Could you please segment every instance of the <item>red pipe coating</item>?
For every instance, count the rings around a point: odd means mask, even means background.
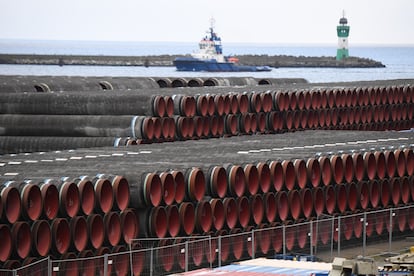
[[[384,155],[386,162],[386,172],[388,177],[390,178],[394,177],[394,176],[396,169],[396,161],[395,156],[393,151],[386,151],[385,150]]]
[[[225,133],[230,135],[234,136],[238,134],[238,127],[239,123],[238,116],[237,116],[233,114],[229,114],[225,116]]]
[[[71,238],[71,239],[76,250],[79,252],[83,251],[86,247],[88,242],[88,229],[87,220],[82,216],[78,216],[71,218],[70,222]]]
[[[406,171],[406,159],[403,151],[399,149],[398,149],[394,151],[395,158],[397,163],[397,170],[398,176],[403,177]]]
[[[251,118],[249,113],[243,113],[240,118],[239,122],[240,124],[239,128],[241,133],[248,134],[251,132]]]
[[[187,170],[186,174],[187,192],[188,196],[191,200],[198,201],[199,201],[204,197],[205,193],[205,177],[203,171],[199,168],[193,168],[188,170]]]
[[[401,200],[403,204],[408,204],[410,201],[411,195],[410,186],[410,182],[408,177],[405,177],[400,179],[401,187]]]
[[[344,169],[343,162],[341,156],[337,155],[334,155],[330,157],[330,161],[332,169],[333,176],[333,180],[334,180],[336,184],[341,184],[344,176]]]
[[[9,258],[12,252],[12,245],[13,247],[12,239],[12,235],[9,226],[5,224],[0,224],[0,235],[2,242],[2,246],[0,246],[0,262],[6,262]]]
[[[402,232],[404,232],[406,228],[407,222],[407,217],[408,209],[406,208],[400,208],[395,210],[395,218],[392,219],[397,221],[399,231]]]
[[[145,249],[142,249],[142,245],[139,243],[134,243],[132,246],[132,269],[133,275],[140,275],[144,269],[145,263]]]
[[[354,175],[354,164],[353,160],[352,155],[348,154],[342,154],[341,158],[342,158],[344,170],[344,178],[345,182],[350,183],[353,181]]]
[[[283,111],[287,110],[288,106],[288,98],[286,93],[281,91],[279,91],[273,94],[274,100],[273,98],[275,108],[276,110]]]
[[[236,260],[240,260],[242,256],[244,249],[245,238],[243,234],[242,233],[241,229],[237,228],[230,230],[231,237],[230,238],[230,239],[232,247],[232,251],[233,255]]]
[[[285,233],[285,241],[286,249],[289,251],[291,251],[295,245],[296,241],[296,234],[297,236],[296,230],[297,226],[296,228],[293,224],[292,226],[292,222],[288,221],[286,224]]]
[[[104,275],[104,270],[105,262],[104,264],[105,258],[101,257],[101,258],[96,259],[96,267],[99,275]],[[103,256],[111,253],[110,249],[107,247],[102,247],[98,249],[97,249],[95,253],[95,256]],[[112,272],[112,264],[108,264],[107,262],[107,272],[109,276]],[[78,275],[77,273],[76,275]]]
[[[212,224],[216,230],[220,231],[223,227],[225,222],[226,214],[225,216],[225,211],[223,203],[221,199],[213,198],[210,200],[210,204],[212,211]]]
[[[410,176],[414,175],[414,153],[412,149],[404,149],[403,151],[405,156],[406,162],[406,172],[408,176]]]
[[[198,202],[196,207],[195,214],[196,220],[195,224],[199,231],[206,233],[210,231],[212,223],[213,218],[212,209],[210,204],[209,201],[203,200],[199,202]]]
[[[145,205],[150,206],[158,206],[161,202],[163,193],[162,188],[162,183],[160,178],[158,174],[154,173],[149,173],[147,174],[146,174],[144,179],[142,195],[144,200]]]
[[[401,196],[401,185],[400,178],[393,178],[389,180],[389,183],[391,191],[391,198],[393,206],[398,206],[399,202],[400,204]]]
[[[104,241],[105,237],[105,228],[104,221],[101,215],[95,214],[91,214],[93,215],[88,216],[87,220],[88,228],[88,233],[90,244],[91,244],[93,248],[97,249],[101,247]]]
[[[277,205],[275,196],[273,192],[268,192],[263,195],[264,206],[265,214],[267,221],[270,223],[274,222],[277,212]]]
[[[284,160],[283,159],[282,164],[284,179],[285,187],[289,190],[290,190],[294,189],[295,185],[296,176],[295,173],[295,168],[291,160]]]
[[[308,228],[307,225],[301,222],[300,221],[299,225],[294,226],[296,227],[297,240],[298,246],[300,249],[304,249],[305,247],[308,243],[309,235],[308,235],[310,232],[309,226]]]
[[[121,212],[120,216],[121,224],[122,235],[121,236],[124,242],[128,244],[132,242],[130,241],[138,236],[139,230],[139,226],[137,218],[137,216],[134,209],[126,209]]]
[[[235,199],[233,198],[224,198],[223,203],[226,216],[226,224],[229,229],[233,229],[236,225],[238,220],[238,207]]]
[[[3,208],[2,208],[5,215],[6,220],[10,223],[14,223],[19,219],[21,211],[21,201],[19,192],[17,188],[10,186],[5,186],[1,191],[1,203],[3,204]]]
[[[280,191],[276,193],[276,198],[278,214],[281,221],[283,222],[287,220],[290,211],[289,206],[289,202],[287,193],[284,191]]]
[[[181,228],[183,231],[185,235],[190,235],[194,232],[196,218],[195,217],[195,209],[193,204],[188,202],[182,202],[179,207],[180,220]],[[164,224],[166,229],[166,224],[161,221],[159,222]]]
[[[258,172],[259,176],[259,180],[260,188],[263,193],[268,193],[266,192],[270,191],[272,183],[271,182],[271,173],[270,168],[268,164],[264,162],[258,162],[256,165]]]
[[[120,218],[117,212],[109,212],[104,215],[105,234],[107,242],[112,246],[116,246],[119,242],[121,237],[121,223]]]
[[[257,113],[262,111],[262,100],[260,96],[260,93],[256,93],[254,92],[250,94],[250,108],[251,112]]]
[[[237,207],[238,220],[240,225],[244,228],[247,227],[250,221],[251,214],[250,209],[249,201],[247,197],[243,196],[236,199]]]
[[[247,94],[243,93],[244,94],[238,94],[237,96],[239,111],[242,114],[248,113],[249,109],[249,98]]]
[[[209,176],[210,174],[209,181],[211,194],[214,196],[217,196],[221,198],[225,197],[227,193],[227,178],[226,171],[227,170],[222,167],[218,166],[211,166],[208,172]]]
[[[221,230],[216,232],[217,239],[220,239],[221,245],[221,260],[222,262],[226,262],[230,254],[230,247],[231,245],[230,236],[228,235],[226,230]]]
[[[302,159],[295,159],[293,163],[294,164],[295,172],[296,182],[300,189],[302,189],[306,187],[307,181],[307,173],[306,162]]]
[[[246,187],[246,180],[244,171],[242,167],[235,165],[231,165],[227,167],[227,174],[229,187],[228,190],[230,194],[230,195],[239,197],[243,195],[245,191]]]
[[[164,96],[165,105],[166,105],[165,115],[168,117],[172,117],[174,114],[174,102],[171,96]]]
[[[130,253],[126,252],[126,247],[122,245],[121,245],[114,247],[112,250],[113,257],[114,271],[115,274],[120,276],[124,276],[128,275],[130,264],[129,254]]]
[[[86,250],[81,252],[78,254],[77,262],[79,262],[80,271],[82,271],[82,274],[85,275],[95,275],[95,260],[93,252],[90,250]]]
[[[78,186],[80,201],[80,208],[82,212],[86,215],[93,213],[95,206],[95,194],[94,185],[90,179],[86,176],[82,176],[74,180],[74,183]]]
[[[175,199],[175,183],[174,178],[172,174],[168,172],[163,172],[160,174],[160,178],[163,192],[163,200],[166,205],[170,205],[174,203]]]
[[[255,194],[250,197],[250,212],[252,216],[254,224],[256,225],[260,225],[262,222],[264,214],[264,208],[265,210],[263,199],[261,194]]]
[[[310,181],[310,182],[314,188],[319,186],[321,181],[321,168],[319,162],[316,158],[309,158],[306,163],[307,171],[307,176]]]
[[[369,180],[374,180],[372,179],[376,178],[376,162],[375,155],[371,152],[365,152],[363,155],[365,166],[365,168],[366,174]]]
[[[335,186],[335,189],[337,201],[337,206],[338,210],[340,213],[344,213],[346,211],[348,204],[347,192],[347,188],[345,184],[339,184]]]
[[[306,189],[301,189],[300,192],[301,206],[302,212],[306,219],[309,219],[311,216],[313,212],[314,207],[313,196],[312,191],[308,188],[304,188]]]
[[[382,179],[385,177],[387,168],[386,163],[386,158],[383,152],[381,151],[376,151],[374,154],[376,162],[376,166],[377,178]]]
[[[312,191],[313,203],[314,210],[317,217],[321,215],[325,210],[325,199],[324,192],[323,188],[317,187],[316,187],[311,190]]]
[[[331,167],[330,160],[329,158],[325,156],[321,156],[318,160],[321,168],[321,177],[322,183],[324,186],[328,186],[331,182],[332,176],[332,171]]]
[[[179,234],[180,230],[180,217],[179,210],[177,206],[178,205],[169,205],[165,207],[168,221],[168,227],[167,225],[168,232],[171,237],[175,237]]]
[[[79,267],[78,260],[75,258],[77,257],[75,253],[71,252],[66,252],[68,253],[64,253],[61,257],[61,260],[65,260],[66,261],[59,263],[61,264],[59,268],[59,270],[64,272],[64,275],[73,276],[78,276],[79,274]],[[53,274],[51,275],[55,275],[57,274]],[[103,273],[103,268],[102,271]]]
[[[229,94],[226,94],[222,97],[224,97],[224,109],[223,114],[224,116],[230,114],[231,108],[230,98]]]
[[[352,155],[354,172],[354,176],[355,178],[358,182],[363,180],[365,175],[364,160],[363,155],[359,153],[353,153]]]
[[[335,190],[333,186],[329,185],[324,187],[325,197],[325,201],[326,211],[331,215],[334,213],[336,205],[336,194]]]
[[[261,99],[263,112],[271,112],[273,109],[273,99],[271,93],[267,92],[263,93],[261,93]]]
[[[383,207],[385,207],[389,206],[390,199],[391,195],[391,189],[390,184],[388,179],[382,179],[384,180],[380,180],[379,182],[381,186],[381,202]]]
[[[357,182],[359,198],[359,206],[360,206],[362,210],[367,210],[370,202],[370,198],[369,183],[365,181],[360,181],[362,182]]]
[[[159,264],[165,272],[170,272],[173,270],[175,263],[175,255],[180,254],[177,249],[177,246],[174,245],[174,243],[172,239],[163,239],[158,242],[158,247],[155,252],[156,252],[156,260],[157,258]]]
[[[63,218],[58,218],[54,219],[51,225],[52,239],[52,247],[54,251],[55,252],[60,255],[66,253],[69,248],[70,244],[71,237],[71,233],[69,224],[67,220]],[[102,232],[103,230],[103,226],[101,230]]]
[[[271,177],[275,191],[277,192],[283,189],[284,187],[284,179],[283,168],[280,161],[271,161],[269,165],[270,170],[271,174]]]
[[[298,190],[292,190],[288,192],[288,194],[289,208],[291,216],[294,220],[297,220],[302,215],[301,198],[299,193]]]
[[[354,229],[353,229],[355,225],[354,224],[354,216],[352,216],[349,214],[347,215],[346,215],[342,218],[341,223],[342,226],[341,233],[347,241],[351,239],[353,235]]]
[[[256,194],[259,189],[259,173],[256,166],[252,164],[246,164],[244,167],[244,173],[246,180],[245,180],[247,184],[247,191],[248,191],[250,195],[252,195]]]
[[[370,193],[369,191],[370,197],[370,201],[372,208],[377,208],[380,201],[380,197],[381,183],[375,180],[371,180],[369,182],[368,181]]]
[[[208,113],[208,102],[207,95],[197,95],[196,100],[196,111],[197,115],[205,117]]]
[[[174,178],[175,186],[175,202],[179,204],[180,203],[184,200],[185,196],[185,183],[184,174],[180,171],[172,171],[171,173]]]
[[[271,232],[271,240],[273,249],[276,253],[281,252],[283,244],[283,230],[279,223],[275,222],[271,224],[271,226],[273,229]]]
[[[262,254],[266,255],[269,251],[271,246],[272,232],[273,230],[269,228],[269,225],[265,223],[258,225],[258,229],[255,233],[256,240],[258,243],[258,247],[259,247]]]
[[[96,207],[97,205],[98,209],[98,210],[104,213],[108,212],[112,209],[113,205],[113,191],[111,182],[106,178],[103,176],[99,175],[97,179],[94,182],[95,193],[97,201]]]
[[[257,113],[257,131],[260,133],[266,133],[267,127],[266,129],[266,124],[267,118],[266,120],[267,116],[266,113],[262,112],[258,112],[260,113]]]

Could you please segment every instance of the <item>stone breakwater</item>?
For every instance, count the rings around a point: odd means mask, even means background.
[[[92,56],[70,55],[22,55],[0,54],[0,64],[27,64],[50,65],[88,65],[111,66],[173,66],[173,61],[178,55],[137,56]],[[267,66],[274,67],[334,67],[357,68],[363,68],[386,67],[381,62],[366,58],[350,57],[341,61],[337,61],[334,57],[330,57],[326,56],[318,57],[294,56],[280,55],[271,56],[267,55],[242,55],[238,56],[240,64],[245,65]]]

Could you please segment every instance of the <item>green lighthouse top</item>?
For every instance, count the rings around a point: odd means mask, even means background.
[[[348,24],[348,21],[346,17],[345,16],[345,12],[343,12],[343,15],[341,19],[340,17],[339,24],[341,24],[337,26],[337,33],[338,37],[347,37],[349,36],[350,26],[346,25]]]

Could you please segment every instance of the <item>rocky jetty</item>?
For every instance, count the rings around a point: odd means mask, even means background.
[[[94,56],[72,55],[24,55],[0,54],[0,64],[16,64],[59,65],[88,65],[111,66],[173,66],[173,61],[178,55],[137,56]],[[329,67],[360,68],[371,68],[386,67],[381,62],[366,58],[352,57],[339,61],[334,57],[329,57],[325,56],[319,57],[276,55],[238,55],[240,65],[248,65],[278,67]]]

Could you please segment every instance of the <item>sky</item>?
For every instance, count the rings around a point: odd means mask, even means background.
[[[220,35],[224,43],[316,44],[337,44],[336,27],[344,9],[351,29],[349,41],[355,44],[383,44],[414,45],[414,26],[412,22],[414,7],[414,0],[248,0],[0,0],[0,39],[71,40],[100,41],[143,41],[198,42],[209,28],[211,16],[215,19],[216,32]]]

